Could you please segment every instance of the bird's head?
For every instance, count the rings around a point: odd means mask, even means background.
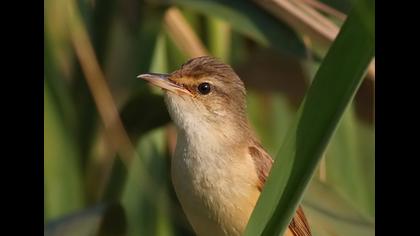
[[[246,96],[245,88],[243,83],[230,66],[223,63],[211,57],[204,56],[189,60],[177,70],[170,74],[158,74],[152,73],[140,75],[137,77],[145,80],[158,87],[162,88],[165,92],[165,99],[171,117],[178,128],[187,131],[190,129],[215,129],[224,132],[234,129],[236,134],[240,134],[239,130],[247,130],[248,126],[246,115]]]

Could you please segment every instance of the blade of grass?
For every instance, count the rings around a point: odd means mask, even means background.
[[[368,66],[374,55],[374,34],[368,31],[369,27],[363,27],[366,23],[358,12],[352,11],[349,16],[336,40],[331,47],[319,69],[311,86],[298,112],[298,119],[291,129],[277,157],[269,177],[245,232],[245,236],[258,235],[279,235],[283,233],[293,217],[307,185],[329,141],[337,126],[344,111],[353,98],[360,84]],[[374,14],[374,1],[366,1],[370,14]],[[375,21],[368,21],[368,26],[373,25]]]

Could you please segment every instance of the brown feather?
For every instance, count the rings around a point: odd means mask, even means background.
[[[254,145],[249,146],[249,150],[250,154],[252,157],[254,162],[257,169],[257,170],[259,181],[257,184],[257,187],[261,192],[271,169],[273,162],[272,158],[270,156],[262,147],[259,143],[254,143]]]
[[[273,163],[273,159],[271,157],[257,141],[253,140],[249,147],[249,152],[253,159],[255,164],[258,175],[259,181],[257,184],[257,187],[261,192],[267,179],[271,169]],[[300,205],[299,206],[294,217],[289,225],[289,229],[294,236],[311,236],[310,228],[304,213]]]
[[[301,206],[299,206],[294,217],[289,225],[289,229],[293,232],[294,235],[299,236],[311,236],[311,233],[310,228],[304,213]]]

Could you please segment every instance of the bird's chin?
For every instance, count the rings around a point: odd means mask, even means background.
[[[208,112],[205,107],[194,101],[192,97],[187,95],[182,96],[178,96],[178,95],[170,92],[166,92],[164,96],[165,102],[170,116],[172,120],[179,129],[184,130],[190,130],[194,129],[198,126],[205,126],[207,120],[205,114]]]
[[[185,127],[186,119],[188,119],[191,115],[191,105],[192,101],[186,96],[176,94],[170,91],[165,91],[164,98],[168,111],[169,114],[172,120],[178,128],[183,128]]]

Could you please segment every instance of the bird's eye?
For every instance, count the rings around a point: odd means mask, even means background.
[[[198,86],[198,90],[200,93],[201,94],[205,95],[209,93],[211,91],[211,87],[209,83],[204,82],[204,83],[199,84]]]

